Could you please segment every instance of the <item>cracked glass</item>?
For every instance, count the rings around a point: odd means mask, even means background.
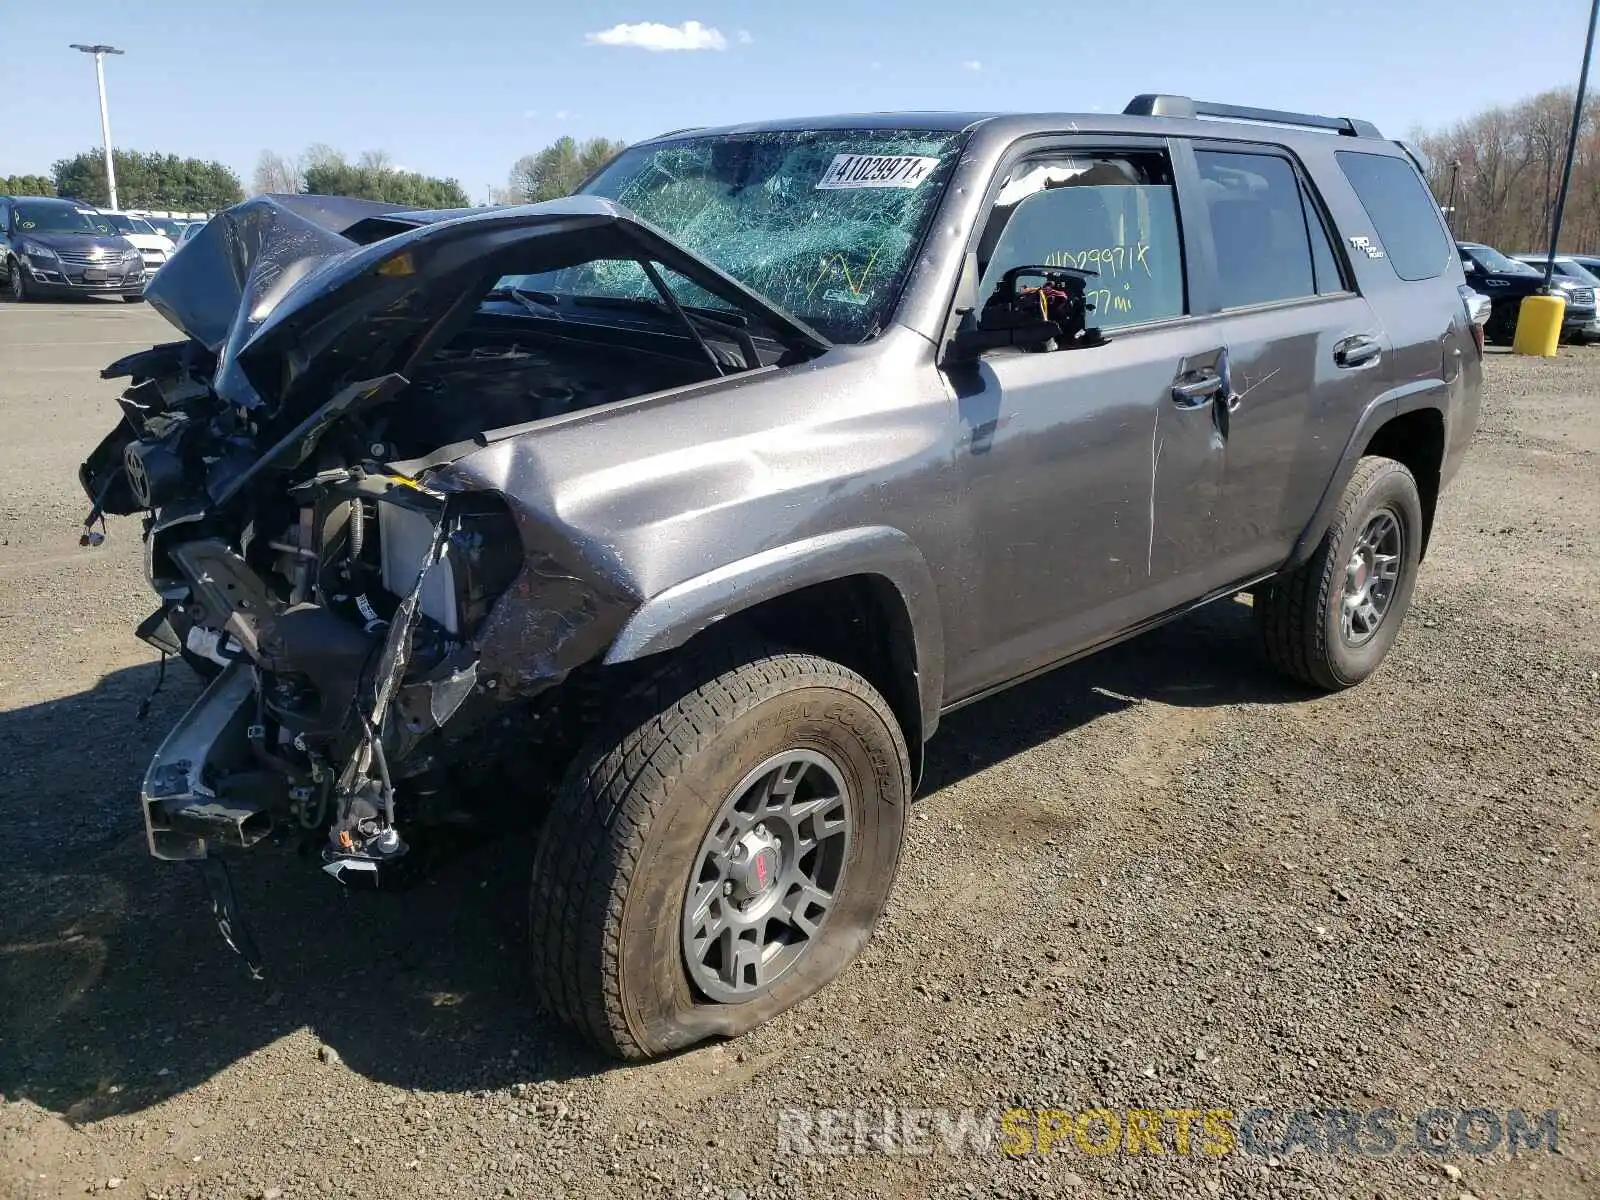
[[[897,130],[822,130],[691,137],[627,149],[582,190],[617,201],[691,251],[836,342],[859,342],[874,336],[891,315],[924,232],[957,155],[962,134]],[[517,279],[519,288],[573,296],[592,295],[654,299],[656,292],[637,263],[606,260]],[[726,305],[678,279],[669,284],[680,303],[721,307]]]

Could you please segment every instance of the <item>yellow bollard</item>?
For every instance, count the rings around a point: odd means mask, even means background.
[[[1521,303],[1515,331],[1513,349],[1518,354],[1545,357],[1557,356],[1566,305],[1564,297],[1557,295],[1536,295],[1527,297]]]

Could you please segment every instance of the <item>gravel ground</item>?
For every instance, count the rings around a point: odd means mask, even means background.
[[[951,717],[936,742],[890,916],[860,963],[812,1002],[747,1039],[628,1069],[593,1058],[532,1009],[523,971],[525,841],[510,839],[455,859],[433,883],[402,895],[347,895],[293,858],[247,860],[237,879],[275,979],[255,986],[220,944],[193,873],[146,858],[132,798],[152,745],[195,693],[176,670],[143,724],[134,715],[156,672],[128,627],[146,612],[136,526],[121,521],[100,551],[78,550],[75,462],[111,420],[114,389],[95,369],[165,330],[143,307],[91,304],[0,308],[0,652],[0,1088],[0,1193],[41,1198],[115,1189],[133,1197],[498,1196],[1017,1196],[1592,1197],[1600,1193],[1600,935],[1597,931],[1600,662],[1600,558],[1600,350],[1567,350],[1552,363],[1495,355],[1479,441],[1446,501],[1404,635],[1380,675],[1347,695],[1313,698],[1283,687],[1260,666],[1243,603],[1226,604]],[[997,1108],[1396,1109],[1403,1146],[1385,1158],[1308,1153],[1131,1153],[1004,1156],[998,1149],[895,1153],[847,1131],[803,1154],[778,1125],[781,1110],[861,1109],[865,1131],[884,1124],[883,1107],[983,1112]],[[1559,1153],[1407,1154],[1409,1114],[1433,1108],[1560,1109]]]

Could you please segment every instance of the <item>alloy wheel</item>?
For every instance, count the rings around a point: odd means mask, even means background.
[[[1389,507],[1378,510],[1368,521],[1356,543],[1347,564],[1340,613],[1342,635],[1348,645],[1360,646],[1371,640],[1383,622],[1398,588],[1405,538],[1398,515]]]
[[[746,775],[722,803],[698,852],[690,877],[682,917],[682,949],[692,982],[709,999],[725,1003],[742,1003],[762,996],[801,959],[819,935],[837,899],[849,854],[852,798],[839,766],[822,753],[795,749],[771,757]]]

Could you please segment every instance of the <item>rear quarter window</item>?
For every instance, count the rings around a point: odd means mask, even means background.
[[[1411,162],[1399,157],[1351,151],[1336,152],[1339,165],[1361,201],[1381,245],[1398,276],[1405,281],[1421,281],[1441,276],[1450,260],[1451,252],[1435,201]]]

